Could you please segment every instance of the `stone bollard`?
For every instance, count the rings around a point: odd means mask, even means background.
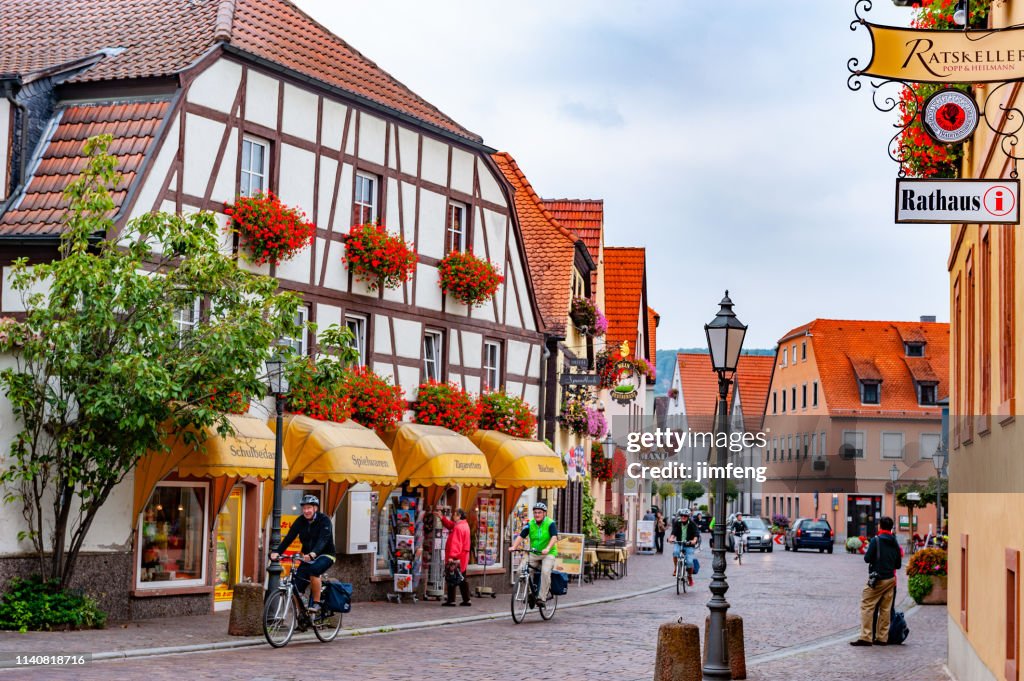
[[[745,660],[745,654],[743,628],[743,621],[741,616],[733,614],[727,614],[726,629],[726,651],[731,673],[731,678],[735,680],[742,680],[747,678]],[[708,635],[710,624],[710,617],[705,618],[705,635],[702,659],[706,662],[707,657]]]
[[[699,632],[697,625],[679,622],[663,624],[659,626],[654,681],[702,681]]]
[[[231,636],[258,636],[263,634],[262,622],[264,601],[264,589],[261,583],[240,583],[234,585],[228,632]]]

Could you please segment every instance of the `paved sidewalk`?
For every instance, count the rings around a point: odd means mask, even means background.
[[[68,632],[28,632],[24,634],[0,631],[0,653],[44,652],[59,640],[61,650],[66,652],[91,653],[100,657],[133,655],[156,649],[201,649],[209,647],[231,647],[265,643],[264,637],[241,637],[228,635],[229,611],[203,616],[170,617],[111,624],[106,629]],[[495,597],[474,598],[472,607],[443,608],[438,601],[420,601],[416,603],[354,602],[352,612],[344,616],[343,633],[367,633],[426,626],[434,626],[509,616],[510,597],[507,593]],[[620,598],[674,585],[670,553],[630,556],[627,576],[619,579],[598,578],[592,584],[571,582],[568,594],[559,598],[560,608],[569,604]],[[297,635],[300,640],[313,635]],[[488,580],[501,579],[495,575]]]

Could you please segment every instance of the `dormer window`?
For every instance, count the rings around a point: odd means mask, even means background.
[[[867,381],[861,380],[860,384],[861,400],[862,404],[880,404],[880,382],[876,381]]]
[[[921,406],[935,406],[937,403],[937,384],[928,382],[915,382],[918,395],[918,401]]]
[[[925,357],[925,343],[917,341],[904,342],[905,350],[905,357]]]

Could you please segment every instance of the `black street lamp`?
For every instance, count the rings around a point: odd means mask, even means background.
[[[889,472],[891,483],[893,499],[892,506],[894,523],[896,523],[897,513],[896,484],[900,475],[900,471],[894,462],[889,470]],[[898,529],[898,523],[894,526]]]
[[[936,488],[937,516],[937,523],[936,536],[942,536],[942,524],[943,506],[942,502],[943,486],[943,469],[946,457],[945,443],[941,442],[933,455],[933,463],[937,473]]]
[[[275,551],[281,540],[281,514],[283,451],[283,415],[285,403],[285,396],[289,388],[284,369],[285,361],[280,346],[266,363],[269,392],[275,397],[276,423],[274,489],[271,533],[269,542],[271,552]],[[279,586],[282,569],[279,559],[272,559],[268,571],[268,594],[274,593]]]
[[[712,596],[708,604],[710,613],[707,640],[707,657],[703,669],[703,679],[731,679],[731,674],[726,643],[726,624],[729,605],[725,598],[728,587],[726,578],[725,513],[726,481],[724,477],[717,477],[714,505],[715,527],[713,533],[713,573],[710,588]],[[716,432],[725,434],[725,439],[716,434],[716,441],[728,441],[729,431],[727,398],[729,386],[736,369],[747,327],[738,320],[732,309],[733,304],[726,291],[717,315],[705,328],[712,366],[718,376],[719,394]],[[717,446],[716,465],[725,467],[728,448]]]

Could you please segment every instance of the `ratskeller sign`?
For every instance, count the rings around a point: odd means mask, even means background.
[[[912,82],[939,83],[973,83],[996,82],[1024,79],[1024,27],[995,30],[983,30],[959,31],[898,28],[863,22],[871,34],[873,51],[869,64],[859,74]]]

